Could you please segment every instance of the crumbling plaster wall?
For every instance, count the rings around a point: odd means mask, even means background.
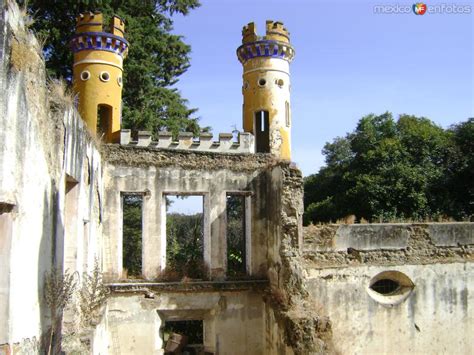
[[[40,47],[34,36],[26,29],[22,14],[14,1],[2,3],[0,22],[0,142],[0,263],[0,351],[20,353],[34,353],[38,351],[41,337],[48,329],[50,321],[43,297],[43,282],[45,273],[53,267],[82,271],[83,261],[76,263],[71,259],[80,258],[87,253],[86,249],[91,248],[93,252],[100,249],[92,246],[97,230],[91,230],[88,236],[88,246],[78,251],[77,245],[72,249],[68,243],[76,237],[75,243],[84,237],[85,220],[98,220],[94,216],[98,208],[91,205],[91,186],[99,186],[95,179],[89,184],[90,173],[94,167],[99,173],[100,157],[75,110],[68,106],[60,96],[47,90],[45,69]],[[74,226],[70,225],[70,230],[77,230],[76,236],[65,236],[65,211],[66,195],[65,186],[67,177],[76,181],[78,187],[75,201],[69,201],[78,207],[75,212]],[[99,160],[91,164],[92,156]]]
[[[107,353],[112,355],[127,354],[164,354],[164,348],[161,330],[166,320],[203,320],[204,338],[204,345],[207,351],[217,354],[233,354],[237,353],[254,354],[270,354],[266,349],[264,326],[264,306],[261,293],[250,289],[237,291],[179,292],[157,292],[150,297],[150,293],[131,292],[120,295],[116,293],[107,300],[106,313],[102,325],[108,337],[94,340],[94,353]]]
[[[155,279],[165,267],[166,246],[165,213],[165,204],[163,196],[167,194],[195,194],[203,196],[204,206],[204,259],[210,268],[212,279],[225,279],[227,257],[226,250],[226,193],[244,193],[250,195],[250,238],[247,258],[249,275],[265,277],[268,258],[268,249],[273,246],[278,220],[273,199],[277,193],[273,190],[280,185],[273,183],[272,170],[276,163],[269,155],[227,155],[223,154],[161,151],[144,148],[128,148],[115,145],[109,145],[103,148],[107,163],[105,170],[105,204],[107,212],[104,223],[104,235],[105,241],[104,254],[106,262],[104,270],[116,279],[121,277],[122,265],[122,209],[121,194],[125,192],[144,193],[143,218],[143,274],[146,279]]]
[[[163,267],[164,245],[165,241],[162,221],[163,193],[204,194],[204,222],[209,233],[205,258],[210,266],[213,280],[219,280],[225,277],[226,247],[225,224],[226,192],[248,192],[251,197],[251,213],[250,276],[270,278],[271,290],[262,295],[265,302],[261,304],[261,310],[265,315],[265,333],[261,336],[266,348],[264,353],[301,354],[312,352],[323,353],[329,349],[330,335],[330,324],[327,318],[319,316],[311,306],[309,294],[304,285],[303,270],[300,265],[302,236],[303,189],[301,172],[296,168],[264,154],[248,155],[232,155],[178,151],[170,152],[166,150],[108,145],[102,150],[107,163],[105,171],[106,189],[106,209],[108,213],[105,220],[104,231],[106,242],[104,253],[107,261],[105,269],[114,279],[121,278],[121,192],[136,192],[144,194],[144,214],[143,257],[145,278],[153,279]],[[220,327],[218,334],[227,335]]]
[[[384,354],[399,353],[446,353],[469,354],[474,347],[472,333],[474,329],[474,315],[473,311],[474,291],[473,237],[474,223],[442,223],[438,224],[412,224],[334,225],[311,226],[305,229],[304,264],[308,288],[317,308],[331,320],[335,350],[343,354],[376,353]],[[409,277],[414,284],[413,290],[402,303],[384,305],[370,296],[368,291],[371,279],[383,271],[398,271]]]
[[[302,251],[303,233],[302,221],[303,209],[303,181],[301,171],[291,164],[282,164],[272,172],[275,176],[272,180],[278,182],[273,199],[278,217],[273,244],[269,250],[269,268],[268,273],[270,284],[270,290],[266,297],[267,302],[266,315],[268,328],[267,332],[272,348],[271,353],[286,354],[324,354],[333,352],[331,322],[316,306],[307,287],[303,266]]]

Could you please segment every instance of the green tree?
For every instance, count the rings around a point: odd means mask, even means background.
[[[226,214],[227,220],[227,277],[241,277],[246,274],[245,235],[245,196],[237,195],[227,195],[227,202]]]
[[[470,118],[465,122],[451,126],[449,130],[452,138],[452,142],[449,153],[446,173],[443,180],[440,182],[440,186],[435,186],[435,192],[441,191],[448,192],[448,196],[439,193],[440,198],[438,202],[444,209],[448,215],[461,219],[466,219],[474,215],[474,118]]]
[[[25,2],[28,10],[35,20],[32,26],[41,38],[45,38],[44,51],[48,73],[53,77],[63,77],[70,82],[72,74],[72,55],[68,44],[75,30],[75,19],[78,14],[85,11],[102,11],[106,20],[115,14],[124,19],[126,24],[126,37],[130,44],[129,56],[124,62],[123,127],[135,130],[150,130],[155,134],[160,130],[166,129],[176,134],[180,131],[190,131],[197,134],[200,129],[197,118],[192,117],[196,110],[187,108],[187,102],[172,85],[176,83],[178,77],[186,71],[189,66],[189,58],[190,46],[184,43],[181,36],[172,34],[172,14],[185,14],[200,5],[198,0],[41,0],[19,0],[20,4]]]
[[[325,145],[323,153],[326,157],[326,164],[318,173],[305,178],[305,223],[323,221],[334,221],[350,214],[370,220],[386,220],[399,218],[422,219],[444,215],[461,219],[472,214],[472,163],[472,119],[449,130],[444,130],[426,118],[402,114],[396,122],[388,112],[378,116],[369,115],[362,118],[354,131]],[[456,197],[454,191],[459,191]]]
[[[123,266],[129,276],[140,276],[142,273],[142,208],[143,200],[141,195],[125,195],[122,197],[123,207]]]
[[[203,213],[198,213],[191,215],[176,213],[171,213],[167,215],[166,225],[167,251],[167,268],[177,273],[179,277],[186,276],[192,278],[202,278],[207,276],[204,264]]]

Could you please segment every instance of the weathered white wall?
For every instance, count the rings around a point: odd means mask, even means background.
[[[443,354],[471,354],[474,347],[474,313],[472,307],[474,299],[474,284],[473,280],[474,268],[473,263],[452,263],[448,264],[390,266],[362,266],[307,270],[308,274],[308,287],[315,302],[322,312],[328,315],[332,322],[333,342],[336,350],[343,354],[424,354],[428,353]],[[415,283],[415,288],[409,297],[400,304],[390,307],[382,305],[370,297],[367,291],[370,279],[382,271],[397,270],[407,275]]]
[[[8,7],[2,9],[0,21],[0,133],[0,211],[0,253],[2,268],[0,283],[0,347],[6,351],[30,353],[37,351],[40,338],[48,329],[50,323],[49,312],[44,303],[43,285],[45,273],[53,267],[69,268],[71,272],[84,270],[91,267],[91,261],[100,249],[95,244],[100,222],[98,213],[101,190],[100,171],[100,156],[75,110],[68,106],[53,92],[48,92],[44,65],[36,38],[26,30],[16,3],[9,2]],[[66,179],[73,179],[78,183],[76,193],[66,197]],[[68,213],[65,214],[65,204],[69,204]],[[69,226],[65,219],[69,214]]]
[[[42,305],[42,277],[44,272],[50,268],[52,261],[52,241],[54,237],[55,223],[53,212],[57,207],[56,187],[53,180],[59,180],[59,166],[52,159],[48,160],[48,154],[56,157],[60,154],[57,148],[46,141],[54,136],[53,124],[47,122],[45,75],[43,65],[37,50],[36,39],[24,32],[18,8],[12,6],[2,13],[1,30],[2,44],[0,63],[0,81],[1,85],[0,106],[0,191],[0,202],[11,205],[13,209],[2,215],[2,219],[10,221],[10,232],[1,236],[4,246],[9,246],[9,250],[3,250],[1,254],[8,255],[9,263],[2,268],[2,273],[8,277],[7,284],[2,285],[0,301],[3,309],[9,310],[0,317],[0,343],[16,343],[28,338],[39,338],[44,325],[47,321]]]
[[[231,168],[220,168],[204,169],[197,166],[198,156],[182,156],[182,160],[177,160],[177,166],[160,166],[160,156],[165,155],[175,159],[172,152],[156,152],[135,149],[129,151],[129,159],[134,159],[135,150],[140,154],[149,154],[156,157],[155,165],[143,166],[133,166],[108,162],[105,171],[105,208],[107,212],[104,216],[104,257],[106,261],[104,271],[116,279],[122,276],[122,193],[143,193],[143,273],[146,279],[153,279],[165,268],[166,258],[165,201],[163,197],[167,194],[194,194],[203,196],[204,206],[204,260],[209,266],[213,277],[218,279],[224,277],[227,265],[226,242],[226,193],[247,193],[250,205],[248,216],[251,222],[247,252],[248,269],[253,276],[266,270],[268,249],[274,247],[275,231],[278,222],[274,200],[279,196],[271,192],[279,186],[275,183],[271,170],[267,171],[258,168],[246,170],[242,162],[243,169],[239,171],[239,158],[233,158],[229,156],[203,155],[201,159],[212,159],[216,161],[236,160],[236,164]],[[108,156],[116,153],[112,150]],[[189,165],[184,168],[178,165]]]
[[[145,298],[144,294],[137,293],[133,294],[116,295],[108,299],[106,317],[100,327],[106,329],[108,336],[107,340],[103,339],[94,340],[94,344],[102,346],[107,343],[107,353],[115,355],[124,354],[164,354],[164,345],[160,333],[160,329],[166,320],[182,320],[186,319],[203,320],[204,338],[204,345],[207,350],[217,354],[270,354],[267,348],[265,330],[264,307],[261,293],[250,291],[231,292],[169,292],[157,294],[155,298]],[[95,354],[99,352],[94,349]]]
[[[471,354],[474,347],[472,334],[474,327],[473,295],[474,289],[473,277],[474,273],[474,223],[415,223],[411,224],[379,224],[310,226],[305,229],[304,253],[307,284],[315,306],[331,320],[335,349],[345,354],[375,353],[379,354],[416,353]],[[398,305],[390,301],[398,296],[386,296],[369,291],[370,282],[378,274],[387,271],[398,271],[407,276],[415,286],[406,299],[400,297]],[[375,294],[375,299],[369,294]]]

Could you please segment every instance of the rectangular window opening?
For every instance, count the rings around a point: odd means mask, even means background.
[[[290,112],[290,106],[288,101],[286,101],[285,104],[285,110],[286,126],[289,127],[290,127],[291,123]]]
[[[227,222],[227,278],[235,278],[244,277],[246,274],[246,230],[246,196],[241,194],[227,194],[226,210]]]
[[[269,134],[269,111],[257,111],[255,114],[255,128],[256,150],[257,153],[270,153],[270,148],[269,141],[270,143]]]
[[[142,245],[143,223],[143,196],[140,194],[122,194],[123,218],[123,273],[122,277],[126,279],[131,278],[139,278],[142,274]]]
[[[172,321],[166,321],[163,328],[163,338],[165,350],[165,353],[199,354],[203,353],[204,349],[204,339],[203,320],[174,320]]]
[[[184,278],[193,279],[203,279],[207,278],[208,272],[204,259],[204,232],[203,195],[168,195],[165,196],[166,206],[166,267],[162,275],[163,281],[179,281]]]

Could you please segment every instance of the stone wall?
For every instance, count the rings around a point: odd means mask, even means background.
[[[246,217],[249,228],[246,244],[247,254],[247,270],[249,275],[255,277],[264,275],[267,267],[267,250],[271,246],[276,234],[274,230],[278,220],[273,208],[275,205],[269,196],[277,196],[275,189],[279,186],[273,182],[272,170],[277,166],[277,162],[268,155],[244,155],[158,151],[146,148],[129,148],[113,145],[104,146],[104,156],[107,161],[105,172],[106,179],[104,233],[106,266],[104,270],[114,279],[120,278],[122,273],[122,197],[124,193],[143,194],[143,274],[146,279],[155,279],[166,266],[166,195],[198,195],[203,197],[204,261],[209,268],[213,279],[225,278],[227,263],[226,195],[230,193],[246,195],[248,213]]]
[[[338,267],[348,265],[382,265],[419,264],[474,261],[474,223],[462,223],[400,224],[368,224],[307,226],[304,231],[304,252],[306,264],[310,267],[319,268]]]
[[[0,286],[0,351],[31,354],[39,351],[42,338],[49,330],[50,323],[49,312],[44,302],[43,284],[45,273],[53,268],[66,269],[82,272],[99,253],[96,242],[99,221],[97,198],[100,194],[100,156],[76,112],[67,102],[67,98],[54,87],[47,87],[45,69],[40,47],[36,39],[25,27],[22,13],[13,1],[2,7],[0,22],[0,151]]]
[[[281,165],[279,169],[274,171],[278,176],[279,187],[274,190],[278,192],[274,197],[274,202],[278,219],[277,231],[268,253],[270,290],[266,298],[268,306],[266,310],[267,318],[272,320],[277,325],[267,331],[274,340],[271,353],[288,354],[323,354],[333,352],[331,328],[331,322],[315,305],[306,283],[301,252],[302,248],[303,182],[301,172],[292,165]]]
[[[267,283],[231,283],[209,284],[205,288],[197,282],[174,288],[157,284],[137,285],[117,284],[113,285],[114,295],[108,299],[103,325],[106,336],[94,339],[94,353],[125,354],[164,354],[164,345],[162,335],[165,322],[175,320],[202,320],[204,333],[203,345],[206,351],[218,354],[231,354],[235,353],[258,354],[269,353],[267,349],[268,345],[265,341],[265,328],[264,307],[261,293]]]
[[[244,136],[239,145],[232,143],[229,135],[221,137],[219,144],[211,143],[209,135],[202,136],[198,144],[188,135],[182,135],[176,144],[163,133],[161,142],[151,142],[150,134],[140,133],[136,142],[124,137],[123,145],[104,145],[92,139],[71,104],[73,100],[56,84],[47,86],[43,61],[37,40],[25,29],[21,13],[14,2],[10,2],[0,16],[0,266],[0,354],[35,354],[48,343],[41,341],[50,329],[49,311],[45,305],[43,285],[45,274],[54,268],[64,272],[91,272],[95,260],[112,283],[107,285],[111,293],[104,305],[94,308],[94,321],[82,328],[78,292],[65,312],[61,324],[65,350],[99,354],[163,353],[161,331],[164,321],[179,319],[202,319],[205,329],[204,344],[209,351],[222,354],[402,353],[469,353],[473,347],[473,223],[310,226],[302,230],[303,196],[302,176],[298,169],[267,154],[247,154],[253,150],[251,137]],[[166,234],[163,221],[166,194],[200,194],[204,200],[204,259],[209,267],[209,281],[158,283],[155,279],[166,264]],[[144,196],[143,233],[143,280],[122,282],[122,193],[140,193]],[[244,194],[248,205],[245,213],[246,225],[247,276],[238,281],[228,281],[226,260],[226,193]],[[400,284],[396,292],[384,295],[374,291],[374,282],[389,279]]]
[[[438,224],[417,224],[331,225],[310,226],[305,228],[304,251],[304,263],[307,287],[316,307],[331,320],[335,351],[345,354],[370,353],[409,353],[448,353],[471,354],[474,343],[471,333],[474,328],[474,314],[472,309],[474,286],[472,278],[474,270],[473,258],[474,244],[474,223],[442,223]],[[371,287],[375,281],[388,278],[397,281],[401,285],[397,291],[383,295],[373,291]]]

